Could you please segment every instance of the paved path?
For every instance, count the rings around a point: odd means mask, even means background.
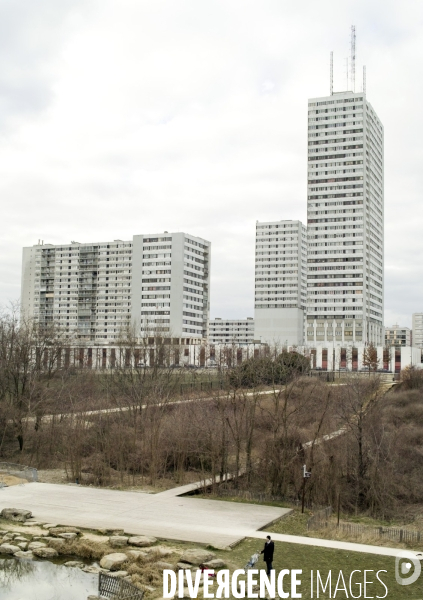
[[[290,509],[177,496],[177,493],[186,493],[199,485],[192,484],[157,494],[118,491],[67,485],[29,483],[0,489],[0,509],[8,507],[30,509],[37,521],[91,528],[123,528],[127,533],[152,535],[161,538],[208,544],[218,547],[228,546],[246,537],[258,539],[257,548],[261,548],[264,539],[269,533],[275,541],[395,557],[399,549],[299,536],[271,533],[261,530],[273,521],[288,513]]]
[[[69,485],[46,484],[34,482],[10,487],[0,490],[0,509],[8,507],[29,509],[36,519],[45,522],[91,528],[109,528],[114,527],[124,529],[126,533],[153,535],[161,538],[197,542],[219,547],[233,544],[289,512],[289,509],[176,496],[167,492],[155,494],[109,490]]]
[[[271,535],[272,539],[275,541],[313,546],[332,549],[336,549],[345,551],[349,551],[387,556],[397,556],[401,549],[348,542],[344,542],[337,540],[329,540],[317,538],[272,533],[264,531],[260,531],[248,536],[255,538],[260,538],[261,543],[267,535]],[[257,548],[261,547],[259,542]],[[411,550],[410,552],[415,552]]]

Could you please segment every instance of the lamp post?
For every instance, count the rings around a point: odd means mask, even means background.
[[[304,513],[305,497],[305,490],[306,480],[311,477],[311,472],[306,470],[306,464],[304,464],[303,467],[303,479],[302,498],[302,513]]]

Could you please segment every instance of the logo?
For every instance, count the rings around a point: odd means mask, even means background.
[[[423,559],[423,555],[414,553],[410,551],[405,550],[398,553],[395,560],[395,576],[396,580],[399,585],[411,585],[418,579],[421,573],[421,560]]]

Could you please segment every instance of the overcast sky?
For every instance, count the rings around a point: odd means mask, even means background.
[[[306,223],[307,98],[329,94],[329,55],[334,50],[335,91],[345,90],[351,25],[355,23],[357,34],[357,91],[361,91],[363,63],[367,68],[367,95],[385,127],[385,325],[396,323],[411,326],[411,313],[423,311],[422,109],[423,3],[412,0],[319,1],[245,0],[0,0],[0,188],[2,233],[0,243],[0,304],[20,297],[21,247],[35,244],[40,239],[52,244],[130,239],[134,234],[181,230],[212,241],[211,317],[233,318],[253,316],[255,221],[260,220],[298,219]]]

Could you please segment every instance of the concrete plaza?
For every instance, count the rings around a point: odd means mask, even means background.
[[[161,538],[210,544],[216,547],[228,546],[247,536],[253,536],[257,531],[290,511],[284,508],[202,499],[176,495],[190,490],[192,485],[156,494],[102,489],[72,485],[47,484],[34,482],[3,488],[0,492],[0,509],[12,507],[30,510],[37,521],[90,528],[109,528],[124,529],[126,533],[151,535]]]

